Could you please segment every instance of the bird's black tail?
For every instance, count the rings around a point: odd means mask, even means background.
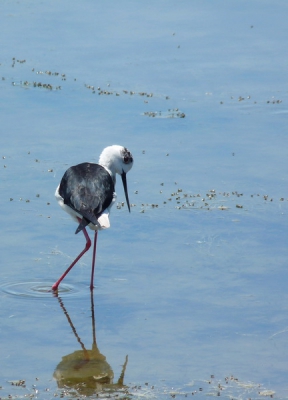
[[[89,220],[84,217],[83,217],[76,230],[75,233],[76,234],[83,230],[90,222]]]

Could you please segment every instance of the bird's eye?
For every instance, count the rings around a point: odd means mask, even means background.
[[[126,164],[132,163],[133,162],[133,158],[131,153],[125,148],[124,147],[124,151],[122,153],[123,158],[123,162]]]

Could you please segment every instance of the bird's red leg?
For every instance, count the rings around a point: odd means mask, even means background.
[[[97,241],[98,231],[96,230],[95,229],[94,240],[93,254],[92,261],[91,279],[90,288],[91,292],[92,291],[94,287],[94,272],[96,256],[96,249]]]
[[[61,281],[62,281],[72,268],[84,254],[88,251],[91,246],[91,241],[87,232],[85,228],[82,229],[83,233],[86,239],[86,244],[84,249],[83,250],[76,258],[69,267],[59,279],[53,284],[52,289],[54,291],[58,290],[58,287]]]

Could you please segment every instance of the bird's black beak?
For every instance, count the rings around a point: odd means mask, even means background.
[[[125,194],[127,205],[130,213],[130,204],[128,195],[127,184],[126,177],[126,173],[123,171],[121,175],[122,180]]]

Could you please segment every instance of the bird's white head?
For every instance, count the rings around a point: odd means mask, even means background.
[[[133,157],[130,151],[126,148],[122,146],[117,145],[113,145],[105,148],[102,152],[99,159],[99,164],[106,168],[111,175],[115,184],[116,178],[116,173],[121,174],[124,189],[127,203],[130,212],[130,207],[127,188],[126,175],[129,172],[133,165]]]
[[[114,178],[116,173],[122,175],[123,172],[127,173],[132,167],[133,163],[133,157],[130,151],[126,148],[122,146],[117,145],[113,145],[105,148],[102,152],[99,159],[99,164],[106,168]]]

